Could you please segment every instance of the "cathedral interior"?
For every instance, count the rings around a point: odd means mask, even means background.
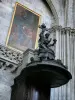
[[[0,100],[75,100],[75,23],[74,25],[75,19],[75,0],[0,0]],[[57,61],[58,63],[58,67],[60,64],[61,68],[63,65],[63,73],[61,70],[62,75],[57,73],[57,69],[50,69],[48,70],[54,70],[54,74],[52,71],[50,73],[46,71],[48,73],[41,74],[43,73],[42,71],[47,69],[44,69],[38,74],[35,68],[36,74],[32,73],[31,74],[29,70],[33,70],[26,67],[38,66],[37,70],[39,71],[39,66],[44,66],[44,68],[46,64],[52,66],[50,65],[54,66],[57,65]],[[37,86],[36,90],[32,85],[32,88],[30,87],[33,83],[37,85]],[[27,82],[26,80],[27,76],[26,78],[27,73],[29,76],[29,80]],[[49,85],[48,83],[49,77],[51,81],[50,81]],[[59,79],[59,82],[58,82],[54,80]],[[38,91],[38,83],[40,87]],[[65,78],[66,77],[68,78],[67,82]],[[40,58],[40,62],[39,59],[37,62],[38,57]],[[50,45],[53,48],[49,48]],[[44,79],[46,80],[44,85]],[[63,78],[65,82],[62,81]],[[67,71],[67,75],[65,74]],[[51,87],[47,86],[50,85]],[[51,42],[54,41],[53,43]],[[45,49],[40,49],[43,48]]]

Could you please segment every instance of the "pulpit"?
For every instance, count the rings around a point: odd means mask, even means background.
[[[66,66],[60,61],[62,60],[57,59],[56,61],[55,57],[55,53],[53,49],[52,48],[56,45],[56,41],[58,40],[50,38],[50,29],[46,28],[45,24],[43,24],[39,27],[41,28],[41,32],[39,38],[38,45],[38,49],[32,50],[28,50],[24,55],[22,67],[23,69],[21,73],[15,80],[15,84],[12,88],[12,93],[11,100],[50,100],[50,94],[51,88],[59,87],[66,84],[71,78],[72,80],[72,76],[71,74],[68,70]]]

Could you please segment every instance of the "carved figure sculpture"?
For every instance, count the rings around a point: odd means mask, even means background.
[[[53,39],[53,43],[51,43],[52,39],[53,38],[49,38],[50,36],[49,28],[48,30],[45,25],[46,24],[42,24],[39,28],[43,29],[42,30],[39,37],[40,37],[39,40],[39,47],[38,54],[41,61],[44,60],[51,60],[52,58],[52,61],[55,57],[55,54],[53,50],[50,48],[56,44],[56,39]]]

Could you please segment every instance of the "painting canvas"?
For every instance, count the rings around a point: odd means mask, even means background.
[[[40,19],[40,15],[31,10],[24,6],[18,3],[16,3],[15,7],[14,12],[11,23],[8,34],[6,44],[8,47],[14,48],[21,51],[25,51],[27,48],[31,48],[31,49],[35,48],[37,35],[38,31],[38,28]]]

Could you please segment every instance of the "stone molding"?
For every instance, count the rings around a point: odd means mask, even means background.
[[[20,53],[12,50],[8,48],[1,45],[0,46],[0,69],[1,69],[11,72],[9,73],[13,73],[16,72],[19,66],[21,66],[23,59],[23,54]]]
[[[0,59],[8,60],[9,61],[15,64],[17,64],[21,63],[23,58],[23,54],[20,53],[12,50],[8,48],[1,45],[0,46]]]
[[[70,27],[64,27],[56,25],[54,26],[53,26],[49,29],[50,33],[52,32],[56,32],[57,30],[63,32],[68,32],[75,33],[75,29],[73,29]]]

